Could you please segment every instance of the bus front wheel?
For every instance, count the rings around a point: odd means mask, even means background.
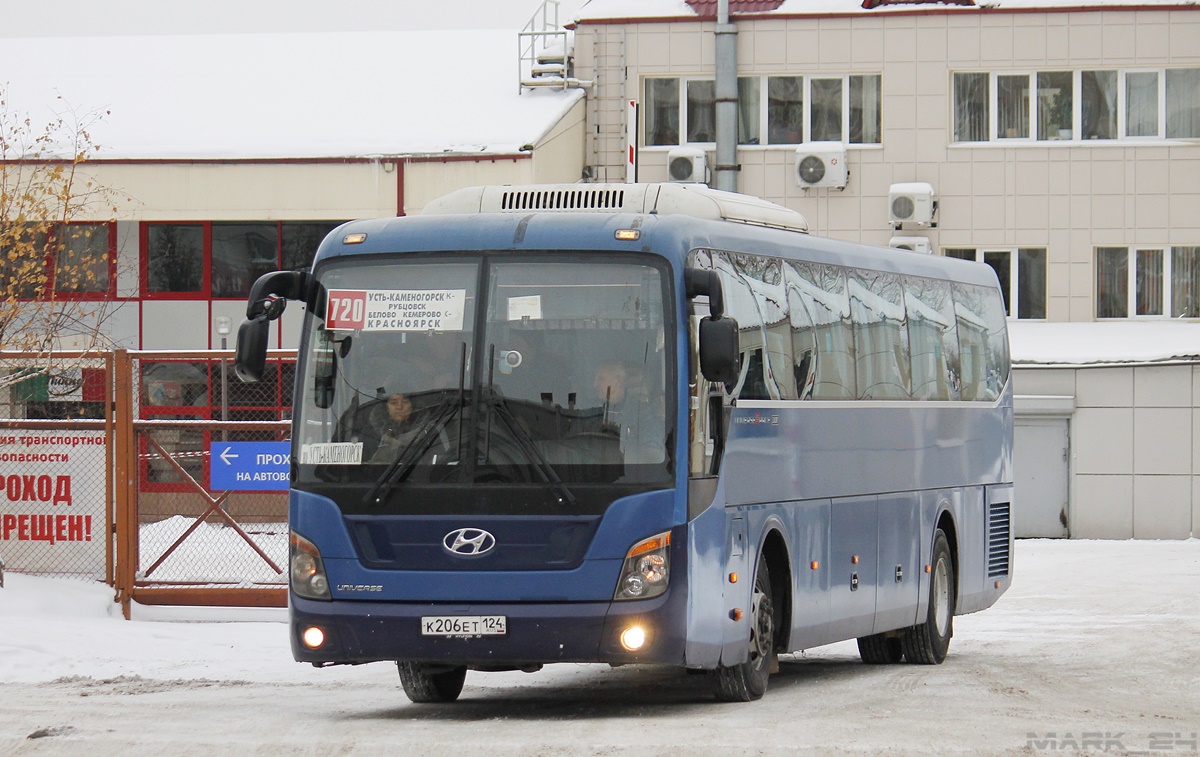
[[[447,703],[456,701],[463,688],[467,670],[466,666],[430,666],[400,660],[397,665],[402,686],[409,699],[415,703]]]
[[[713,672],[716,696],[719,701],[750,701],[760,699],[766,691],[769,674],[777,664],[775,644],[775,632],[776,622],[769,570],[761,556],[758,562],[749,615],[750,629],[748,660],[733,666],[721,665]]]
[[[955,607],[956,585],[954,566],[947,537],[939,528],[935,534],[932,553],[928,608],[927,615],[924,621],[906,630],[902,637],[905,660],[911,664],[941,664],[946,657],[953,632],[953,619]]]

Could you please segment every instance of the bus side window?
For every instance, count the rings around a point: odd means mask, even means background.
[[[958,338],[950,284],[944,281],[915,277],[905,277],[905,300],[912,369],[912,393],[915,400],[959,400],[958,375],[959,371]]]
[[[864,399],[911,399],[911,366],[901,277],[896,274],[855,269],[849,271],[849,287],[851,302],[851,312],[854,320],[858,397]]]
[[[856,397],[856,381],[854,336],[844,271],[839,266],[791,261],[785,268],[785,277],[788,283],[790,311],[794,326],[803,309],[812,323],[814,355],[811,382],[811,396],[817,399],[852,399]],[[797,363],[802,359],[798,346],[795,352]]]
[[[962,370],[962,399],[991,401],[997,399],[1008,379],[1009,359],[1003,303],[997,290],[971,285],[955,284],[953,288]]]

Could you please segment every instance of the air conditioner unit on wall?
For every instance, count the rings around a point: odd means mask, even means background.
[[[922,182],[894,183],[889,189],[888,204],[889,220],[897,230],[904,224],[914,224],[920,226],[936,226],[934,219],[937,208],[936,194],[931,184]]]
[[[849,174],[844,143],[839,142],[812,142],[801,145],[796,151],[795,172],[798,185],[805,188],[815,188],[820,187],[841,189],[846,186]]]
[[[889,241],[889,247],[908,250],[927,254],[932,253],[932,245],[929,238],[920,236],[904,236],[900,237],[892,237]]]
[[[680,147],[669,150],[668,156],[668,173],[670,182],[687,183],[708,183],[708,171],[706,154],[704,150],[698,148]]]

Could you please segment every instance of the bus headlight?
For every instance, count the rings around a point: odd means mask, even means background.
[[[297,595],[310,599],[330,600],[331,596],[328,579],[325,572],[321,556],[316,546],[310,541],[291,530],[290,535],[290,584]]]
[[[645,599],[658,596],[666,591],[669,580],[669,561],[668,550],[670,543],[670,532],[664,532],[634,544],[628,552],[623,565],[614,597],[615,600]]]

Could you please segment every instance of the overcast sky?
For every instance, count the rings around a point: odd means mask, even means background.
[[[29,15],[23,18],[6,7],[4,23],[0,23],[0,37],[228,33],[232,32],[398,30],[421,29],[521,29],[541,7],[541,0],[436,0],[427,3],[416,0],[341,0],[337,2],[308,0],[114,0],[105,4],[91,0],[44,0],[37,4],[21,4]],[[586,0],[561,0],[559,21],[565,23]]]

